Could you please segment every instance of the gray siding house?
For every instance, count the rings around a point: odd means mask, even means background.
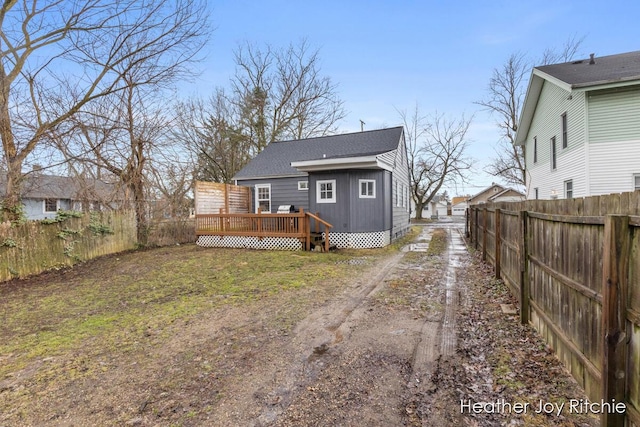
[[[25,211],[26,219],[31,220],[55,219],[58,210],[74,210],[79,211],[100,210],[108,206],[119,194],[115,185],[92,179],[86,179],[42,174],[37,172],[33,172],[26,175],[22,185],[22,192],[21,196]],[[3,195],[6,191],[6,182],[4,178],[0,178],[0,191]]]
[[[324,220],[332,224],[331,242],[338,247],[368,248],[385,246],[408,231],[410,214],[409,191],[409,172],[403,128],[395,127],[386,129],[271,143],[234,177],[235,183],[252,189],[254,211],[276,213],[280,205],[290,205],[318,214]]]

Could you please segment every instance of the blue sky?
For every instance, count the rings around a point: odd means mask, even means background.
[[[453,118],[475,115],[468,136],[471,141],[469,155],[476,160],[476,172],[470,175],[470,184],[449,188],[450,195],[474,193],[498,180],[483,173],[482,169],[494,152],[499,135],[493,118],[474,103],[484,98],[493,69],[501,66],[512,53],[520,52],[535,60],[548,48],[559,50],[570,37],[585,37],[577,57],[600,56],[640,50],[640,2],[568,1],[357,1],[215,0],[210,3],[214,30],[207,52],[207,60],[201,64],[202,74],[185,91],[205,95],[217,87],[227,87],[234,70],[233,51],[242,41],[281,47],[306,39],[311,47],[320,49],[322,73],[335,82],[348,114],[340,125],[340,132],[359,131],[361,119],[366,123],[365,130],[400,125],[400,119],[396,109],[411,110],[417,102],[422,113],[427,114],[437,111]]]

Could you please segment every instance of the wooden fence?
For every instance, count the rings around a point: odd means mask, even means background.
[[[21,278],[55,268],[70,266],[80,261],[84,261],[100,256],[132,249],[136,247],[136,222],[132,212],[95,212],[78,217],[70,217],[58,222],[47,223],[42,221],[31,221],[14,227],[9,222],[0,224],[0,282],[19,277]]]
[[[158,246],[166,246],[180,244],[194,243],[196,240],[196,222],[195,218],[174,218],[156,221],[152,221],[150,227],[147,245],[151,247]]]
[[[196,181],[195,188],[195,206],[196,214],[218,214],[221,209],[226,213],[247,213],[251,212],[251,189],[248,187],[212,182]]]
[[[482,255],[482,259],[494,266],[496,277],[504,280],[519,301],[521,321],[533,325],[584,389],[592,402],[625,402],[625,412],[606,413],[602,415],[602,426],[640,426],[640,190],[636,192],[567,200],[519,202],[473,205],[467,211],[467,231],[471,243]]]

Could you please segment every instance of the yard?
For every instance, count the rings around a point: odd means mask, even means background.
[[[461,300],[458,351],[448,360],[438,360],[427,390],[415,386],[414,352],[423,323],[443,319],[443,262],[447,236],[435,231],[428,253],[401,253],[398,245],[384,249],[317,253],[213,249],[187,245],[108,256],[77,267],[0,285],[0,426],[59,425],[219,426],[240,425],[429,425],[432,419],[471,425],[494,425],[510,418],[494,414],[460,415],[459,399],[528,399],[556,401],[582,396],[576,385],[531,331],[520,326],[515,319],[499,315],[496,301],[510,300],[503,287],[491,281],[479,265],[469,264],[461,278],[469,282]],[[593,418],[568,413],[558,417],[531,414],[511,421],[537,425],[597,425]]]

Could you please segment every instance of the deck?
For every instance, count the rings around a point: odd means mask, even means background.
[[[321,245],[324,251],[328,251],[330,246],[330,230],[333,226],[320,218],[318,214],[313,214],[300,209],[300,212],[284,213],[260,213],[255,214],[241,213],[196,214],[196,237],[203,236],[241,236],[263,238],[269,237],[292,238],[299,239],[305,249],[310,250],[312,246]]]

